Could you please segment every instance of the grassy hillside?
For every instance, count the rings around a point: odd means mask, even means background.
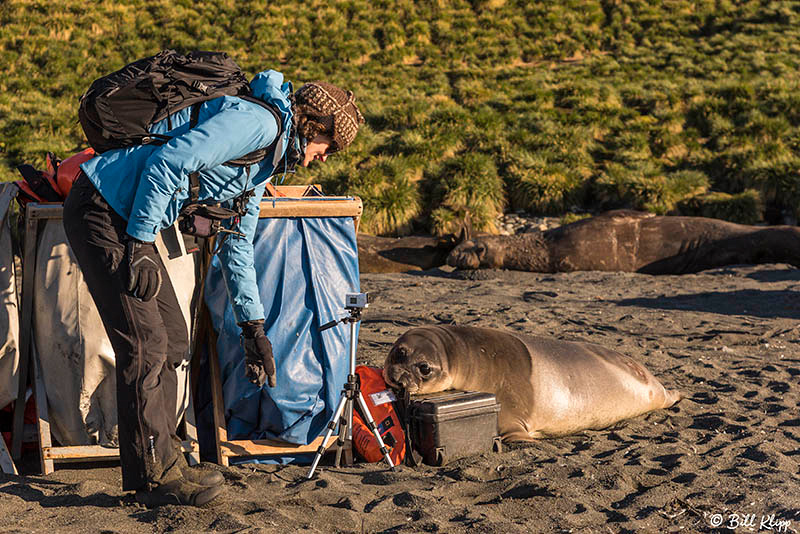
[[[227,50],[250,75],[267,68],[280,70],[297,85],[321,78],[354,90],[368,121],[351,149],[320,166],[287,178],[287,182],[321,182],[327,192],[358,194],[365,202],[364,230],[391,234],[418,230],[449,231],[467,215],[477,227],[491,230],[496,214],[513,209],[548,215],[631,206],[659,213],[705,214],[745,222],[797,217],[800,187],[800,2],[649,0],[535,2],[527,0],[329,1],[258,1],[118,0],[101,2],[5,0],[0,11],[0,180],[15,180],[17,163],[43,164],[47,150],[64,157],[86,145],[76,118],[77,99],[94,78],[164,48]]]

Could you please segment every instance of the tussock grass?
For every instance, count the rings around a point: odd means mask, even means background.
[[[490,156],[475,152],[467,152],[446,160],[440,167],[435,175],[429,177],[430,197],[429,209],[432,229],[435,234],[440,235],[457,232],[465,220],[469,220],[475,231],[496,232],[495,220],[503,213],[505,206],[505,195],[502,181]]]
[[[762,208],[759,194],[756,190],[750,189],[734,195],[718,192],[710,193],[693,197],[680,202],[677,209],[681,215],[698,216],[722,219],[742,224],[754,224],[760,220]]]
[[[577,1],[551,2],[520,0],[312,0],[305,2],[118,0],[44,2],[40,0],[6,0],[0,8],[0,180],[17,180],[15,166],[25,162],[42,167],[47,150],[64,157],[86,146],[77,119],[77,99],[94,78],[164,48],[228,51],[250,75],[267,68],[279,70],[297,86],[322,78],[355,91],[368,122],[352,147],[323,165],[297,171],[287,181],[320,183],[332,194],[359,194],[365,202],[364,230],[396,235],[419,230],[446,232],[470,217],[474,225],[491,231],[492,217],[508,208],[526,210],[537,216],[574,210],[586,214],[613,207],[634,207],[660,213],[713,213],[737,220],[779,222],[773,214],[800,216],[800,1],[695,2],[688,0]]]
[[[382,156],[373,160],[369,166],[363,169],[354,176],[350,175],[350,181],[346,189],[352,194],[360,196],[364,202],[364,214],[362,218],[362,227],[364,231],[385,235],[404,235],[410,232],[415,219],[420,216],[421,202],[417,183],[422,177],[421,167],[417,165],[414,159]]]

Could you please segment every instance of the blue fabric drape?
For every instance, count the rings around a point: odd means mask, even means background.
[[[349,324],[343,323],[322,332],[317,331],[320,325],[345,316],[345,294],[360,291],[355,229],[352,217],[329,217],[325,218],[267,218],[259,220],[254,241],[257,281],[265,316],[265,330],[272,343],[277,369],[277,386],[259,388],[247,382],[244,372],[244,354],[239,341],[240,329],[235,322],[218,259],[213,260],[206,279],[205,298],[218,339],[217,350],[220,363],[225,415],[229,439],[278,439],[295,444],[308,444],[322,434],[335,409],[348,372],[349,344]]]

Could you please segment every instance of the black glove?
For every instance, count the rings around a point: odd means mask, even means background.
[[[158,294],[162,284],[162,278],[158,254],[153,243],[145,243],[129,236],[127,241],[124,262],[127,272],[126,288],[129,294],[146,302]]]
[[[272,346],[263,329],[263,320],[238,323],[242,329],[241,342],[245,352],[245,368],[246,376],[250,382],[260,387],[267,381],[270,387],[276,387],[276,369],[272,351]]]

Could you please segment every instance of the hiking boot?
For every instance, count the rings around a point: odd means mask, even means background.
[[[190,482],[183,478],[178,461],[172,467],[165,472],[159,480],[150,484],[150,489],[141,489],[136,491],[136,500],[148,507],[153,507],[170,504],[175,505],[181,505],[202,506],[217,497],[222,491],[222,485],[210,486],[203,486]]]
[[[213,470],[203,470],[199,468],[189,466],[182,451],[179,448],[177,461],[182,477],[187,481],[202,486],[212,487],[224,484],[224,476],[219,471]]]

